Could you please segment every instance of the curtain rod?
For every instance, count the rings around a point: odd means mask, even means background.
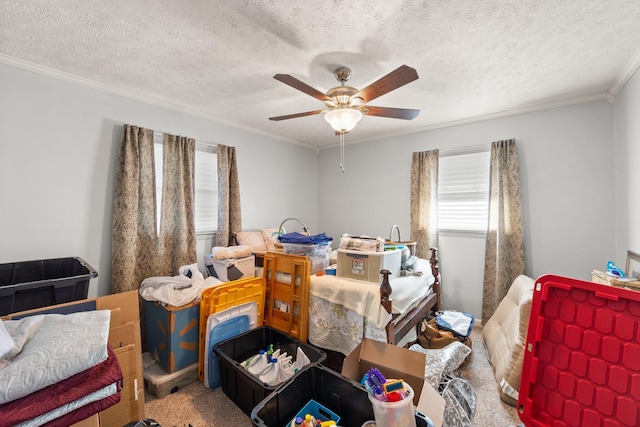
[[[203,141],[196,140],[195,142],[197,146],[198,145],[203,146],[209,148],[216,148],[218,144],[213,142]],[[153,132],[154,136],[163,137],[164,133],[171,134],[170,132],[166,132],[158,131],[153,130]]]

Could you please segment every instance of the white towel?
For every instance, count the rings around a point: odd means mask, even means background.
[[[246,245],[237,245],[239,246],[221,247],[212,247],[211,254],[214,259],[234,259],[246,257],[252,254],[252,250],[250,246]]]

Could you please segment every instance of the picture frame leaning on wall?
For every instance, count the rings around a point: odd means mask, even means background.
[[[625,269],[625,273],[627,277],[636,277],[636,278],[640,277],[640,253],[635,252],[630,250],[627,251],[627,256]]]

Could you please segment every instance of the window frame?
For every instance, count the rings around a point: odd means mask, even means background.
[[[488,229],[490,192],[490,147],[479,146],[441,151],[439,155],[438,180],[438,233],[442,235],[461,236],[484,238]],[[441,200],[442,162],[442,158],[450,158],[458,156],[474,155],[475,154],[481,154],[485,156],[486,166],[486,209],[485,226],[483,230],[476,228],[471,229],[447,227],[449,228],[443,228],[441,218],[442,218],[440,209],[441,205]]]

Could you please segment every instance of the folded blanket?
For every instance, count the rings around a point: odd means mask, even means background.
[[[327,236],[323,233],[316,235],[311,236],[302,234],[297,232],[289,233],[288,234],[280,235],[278,239],[281,243],[306,244],[328,244],[332,242],[332,238]]]
[[[44,415],[55,409],[79,400],[106,387],[119,382],[123,379],[123,374],[113,349],[107,345],[108,355],[106,360],[65,380],[56,383],[16,400],[0,405],[0,427],[7,426],[12,426]],[[97,395],[92,401],[96,400],[105,396]],[[70,407],[67,412],[76,409]],[[59,412],[58,417],[65,414]]]
[[[107,309],[62,315],[58,314],[37,315],[21,320],[4,322],[8,330],[13,327],[13,323],[36,319],[30,330],[21,333],[33,334],[24,344],[21,350],[10,363],[0,369],[0,404],[4,404],[23,397],[53,384],[57,383],[107,360],[107,345],[111,312]],[[22,337],[12,336],[16,344]],[[38,318],[41,322],[38,327]]]
[[[100,390],[83,397],[75,401],[55,409],[45,414],[16,425],[14,427],[35,427],[39,426],[52,427],[67,427],[79,421],[87,418],[119,402],[120,400],[120,391],[118,385],[114,383]]]
[[[93,415],[103,411],[120,402],[121,398],[120,388],[118,391],[101,399],[84,405],[44,425],[44,427],[66,427],[74,424],[86,419]]]
[[[212,257],[215,259],[234,259],[246,257],[252,254],[252,250],[250,246],[246,245],[237,245],[239,246],[221,247],[213,247],[211,253]]]

